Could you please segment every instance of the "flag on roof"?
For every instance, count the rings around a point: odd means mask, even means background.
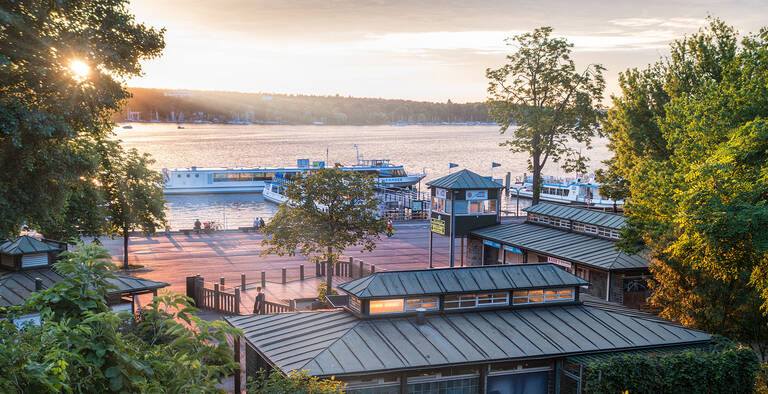
[[[453,163],[449,163],[449,169],[451,169],[459,166],[459,164]]]
[[[492,168],[500,167],[501,165],[500,163],[492,162]]]

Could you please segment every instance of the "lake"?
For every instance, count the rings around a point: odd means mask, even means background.
[[[513,178],[527,172],[526,154],[512,153],[498,144],[506,139],[495,126],[465,126],[455,125],[421,126],[416,125],[400,126],[329,126],[185,124],[183,129],[178,129],[176,124],[158,123],[132,123],[132,129],[115,129],[125,148],[134,148],[154,156],[156,169],[193,166],[294,166],[297,159],[325,160],[329,163],[352,164],[356,159],[356,151],[353,145],[357,144],[360,157],[366,159],[387,158],[396,164],[403,164],[408,172],[426,172],[427,176],[422,183],[449,174],[448,163],[456,163],[460,166],[453,170],[468,169],[481,174],[502,178],[510,171]],[[278,206],[264,200],[261,194],[219,194],[215,195],[186,195],[166,196],[169,223],[173,229],[190,228],[195,218],[205,221],[212,220],[225,223],[228,228],[250,225],[255,217],[272,217]],[[606,139],[595,139],[592,150],[582,149],[582,154],[590,159],[591,169],[601,168],[601,161],[611,156]],[[544,174],[560,176],[567,175],[554,163],[548,163]],[[505,209],[516,210],[515,198],[504,200]],[[491,170],[491,162],[501,163],[501,167]],[[520,207],[528,206],[528,200],[521,200]]]

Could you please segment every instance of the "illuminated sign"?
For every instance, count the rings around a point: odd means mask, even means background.
[[[431,231],[438,234],[442,235],[446,235],[445,228],[445,221],[440,219],[432,218],[431,221]]]
[[[487,200],[488,198],[488,190],[467,190],[466,193],[466,200]]]

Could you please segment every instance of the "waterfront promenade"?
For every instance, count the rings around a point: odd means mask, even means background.
[[[129,263],[145,266],[140,269],[131,271],[131,274],[145,278],[170,283],[169,290],[185,294],[185,277],[197,274],[201,275],[211,284],[224,276],[227,287],[239,284],[241,273],[245,273],[247,282],[251,284],[260,280],[260,272],[266,272],[266,279],[271,282],[281,282],[282,268],[287,268],[288,281],[299,279],[299,265],[304,264],[306,277],[315,275],[315,267],[302,256],[261,256],[263,235],[259,234],[229,231],[210,234],[159,234],[150,237],[136,236],[130,238],[129,251]],[[396,224],[394,236],[388,238],[384,236],[373,252],[359,253],[359,248],[351,248],[344,256],[363,260],[367,264],[375,264],[378,270],[419,269],[428,267],[428,255],[429,235],[426,222]],[[434,235],[434,266],[447,266],[449,257],[448,238]],[[122,239],[101,239],[116,264],[122,265]],[[459,264],[459,239],[456,245],[456,263]]]

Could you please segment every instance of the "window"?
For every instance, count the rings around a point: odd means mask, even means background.
[[[516,291],[513,294],[513,305],[518,305],[542,303],[568,301],[572,301],[574,298],[572,288],[562,288],[560,289],[528,290]]]
[[[463,294],[461,295],[446,295],[444,298],[444,309],[457,309],[472,308],[476,307],[477,299],[475,294]]]
[[[470,208],[469,213],[472,214],[482,214],[483,212],[483,200],[473,200],[475,201],[470,201]]]
[[[444,309],[461,309],[490,306],[505,305],[509,304],[508,297],[508,293],[504,292],[499,292],[497,293],[465,294],[455,295],[448,295],[444,297]]]
[[[483,207],[484,213],[489,214],[496,213],[496,209],[497,201],[496,199],[493,199],[489,200],[484,200],[483,203]]]
[[[422,308],[426,310],[439,310],[439,299],[436,297],[425,297],[421,298],[408,299],[406,300],[405,311],[414,311],[417,309]]]
[[[351,296],[349,298],[349,304],[350,308],[356,311],[360,312],[361,308],[360,307],[360,301],[357,297]]]
[[[468,201],[464,200],[456,200],[455,202],[454,200],[455,210],[455,214],[458,215],[466,215],[468,212]]]
[[[586,233],[597,234],[597,226],[589,225],[584,225],[584,232]]]
[[[446,200],[445,199],[434,196],[433,195],[432,202],[432,211],[433,211],[441,213],[446,213],[445,210],[445,204]]]
[[[508,304],[508,292],[498,292],[500,293],[478,294],[478,306],[504,305]]]
[[[369,306],[369,313],[372,314],[397,313],[401,313],[404,312],[404,299],[386,299],[384,300],[371,300]]]

